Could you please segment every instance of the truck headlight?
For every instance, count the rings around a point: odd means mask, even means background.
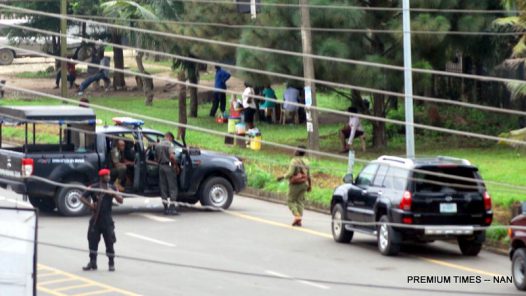
[[[237,169],[240,170],[244,170],[243,162],[239,160],[235,160],[237,161],[234,161],[234,163]]]

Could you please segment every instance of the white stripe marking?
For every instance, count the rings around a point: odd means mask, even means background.
[[[274,271],[268,270],[265,271],[265,272],[270,275],[286,279],[290,279],[295,281],[296,282],[314,287],[321,289],[328,290],[330,289],[330,287],[323,285],[315,283],[309,281],[301,280],[294,279],[294,278],[284,274],[279,273]]]
[[[170,247],[174,247],[177,245],[170,243],[166,242],[151,238],[137,234],[128,232],[127,231],[126,235],[140,239],[154,243]]]
[[[138,215],[154,221],[159,222],[173,222],[176,220],[171,218],[161,217],[156,215],[144,213],[140,213],[142,214],[136,214]]]

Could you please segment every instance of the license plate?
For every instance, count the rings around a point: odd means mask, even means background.
[[[440,203],[440,213],[457,213],[457,204],[455,203]]]

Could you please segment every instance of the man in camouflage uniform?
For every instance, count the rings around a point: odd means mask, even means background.
[[[126,185],[126,181],[128,166],[132,166],[135,164],[125,158],[125,151],[126,145],[124,140],[118,140],[116,145],[111,151],[111,159],[113,167],[111,171],[111,179],[114,180],[114,184],[117,189],[122,192],[124,191],[124,186]]]
[[[176,204],[178,191],[177,176],[179,169],[175,154],[175,148],[173,143],[174,139],[174,136],[170,131],[165,134],[164,140],[157,145],[155,149],[156,153],[156,161],[159,165],[159,183],[164,209],[164,215],[178,215]]]

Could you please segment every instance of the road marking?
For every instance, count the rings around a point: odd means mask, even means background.
[[[105,290],[100,290],[88,292],[85,293],[73,294],[75,296],[81,296],[96,295],[105,294],[113,291],[109,289],[103,289]]]
[[[293,227],[287,224],[245,214],[238,213],[234,212],[226,211],[227,214],[244,219],[261,223],[296,231],[305,233],[325,238],[328,238],[332,239],[332,235],[322,232],[304,228],[302,227]],[[478,269],[456,264],[441,260],[426,257],[418,256],[414,256],[417,258],[430,263],[447,267],[458,270],[489,276],[502,276],[499,274],[490,272]]]
[[[133,233],[127,232],[126,235],[140,239],[154,243],[170,247],[176,247],[176,245],[171,243],[166,242],[152,238],[148,237]]]
[[[56,289],[54,289],[54,291],[59,292],[70,290],[81,288],[88,287],[92,285],[88,283],[86,283],[77,285],[63,287]]]
[[[39,273],[38,274],[38,278],[41,278],[54,276],[58,275],[54,272],[50,272],[48,273],[43,273],[45,274]]]
[[[289,279],[302,284],[307,285],[321,289],[328,290],[330,289],[330,287],[323,285],[319,284],[304,280],[299,280],[287,275],[279,273],[274,271],[268,270],[265,271],[265,272],[270,275],[271,275],[285,279]]]
[[[83,283],[88,284],[92,287],[107,290],[110,292],[116,293],[121,295],[134,296],[139,296],[141,295],[131,292],[115,287],[105,284],[83,277],[54,268],[50,267],[40,264],[38,264],[38,270],[54,272],[65,277],[76,280]],[[68,294],[61,293],[55,289],[46,288],[37,284],[37,290],[56,296],[67,296]],[[57,289],[64,288],[62,287],[57,287]],[[38,273],[37,278],[38,280]]]
[[[50,281],[39,282],[38,285],[46,285],[60,283],[69,281],[73,281],[76,279],[68,278],[61,278],[63,279],[48,280]]]
[[[144,213],[139,213],[141,214],[135,214],[141,216],[148,219],[158,222],[173,222],[176,220],[171,218],[161,217],[156,215]]]

